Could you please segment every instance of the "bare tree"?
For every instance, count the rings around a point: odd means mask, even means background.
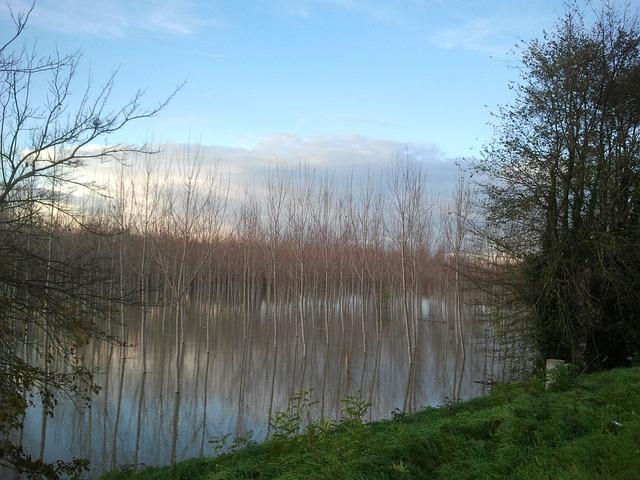
[[[401,292],[402,309],[404,320],[409,371],[403,406],[403,411],[411,410],[411,395],[414,382],[418,335],[418,327],[415,303],[410,297],[415,294],[416,283],[415,278],[416,262],[424,227],[424,173],[420,167],[406,159],[395,164],[390,179],[391,200],[393,204],[393,217],[389,228],[394,244],[398,251],[400,258]]]
[[[446,265],[453,273],[453,305],[455,337],[456,346],[460,354],[461,366],[459,372],[456,361],[455,382],[453,396],[453,400],[459,400],[466,362],[466,354],[463,321],[462,277],[466,260],[465,255],[470,230],[471,196],[468,179],[460,170],[453,199],[443,212],[441,224],[443,228],[443,240],[445,244]]]
[[[75,174],[79,166],[98,159],[119,158],[128,151],[144,151],[145,147],[110,142],[108,137],[133,121],[154,116],[165,106],[172,96],[150,108],[142,106],[143,92],[138,90],[124,105],[113,107],[110,99],[115,83],[115,74],[97,89],[90,81],[77,97],[71,93],[78,88],[77,76],[80,54],[39,56],[36,50],[18,44],[32,11],[33,7],[24,12],[11,12],[15,30],[0,45],[0,259],[0,367],[1,371],[0,404],[9,406],[0,414],[0,434],[4,439],[10,431],[20,427],[20,419],[30,400],[20,393],[29,389],[39,392],[46,411],[52,414],[55,394],[62,392],[89,397],[85,387],[91,388],[91,372],[77,363],[77,339],[81,337],[106,338],[94,321],[105,309],[105,300],[97,286],[102,266],[97,258],[86,251],[63,259],[43,254],[43,239],[52,228],[50,212],[54,210],[77,223],[82,220],[70,203],[56,201],[60,193],[76,188],[94,189],[96,185],[81,180]],[[85,461],[50,464],[26,456],[21,448],[2,439],[0,464],[24,472],[29,471],[52,478],[62,473],[75,474],[87,465]],[[35,335],[46,331],[46,344],[35,344],[38,359],[30,363],[17,355],[14,346],[18,335],[15,324],[29,324]],[[68,371],[54,369],[53,358],[65,360]],[[27,244],[22,241],[27,236],[34,240]],[[48,238],[55,244],[56,233]],[[56,184],[55,191],[46,186]],[[44,87],[44,94],[35,94]]]
[[[287,184],[277,171],[273,175],[269,177],[268,186],[267,206],[266,210],[267,220],[267,234],[270,263],[270,279],[273,302],[272,324],[273,328],[273,361],[271,379],[268,413],[268,419],[267,436],[270,435],[275,389],[276,376],[278,361],[278,352],[279,348],[278,341],[279,301],[278,295],[280,295],[279,283],[280,279],[278,275],[278,250],[281,246],[283,225],[283,215],[287,194]]]

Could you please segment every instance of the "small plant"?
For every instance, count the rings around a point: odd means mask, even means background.
[[[324,419],[308,424],[305,430],[305,434],[309,437],[312,438],[324,436],[326,435],[335,429],[336,423],[329,419]]]
[[[441,406],[441,408],[447,411],[452,414],[455,414],[460,408],[462,404],[460,401],[453,397],[450,397],[446,396]]]
[[[359,391],[356,395],[348,396],[342,400],[343,406],[341,410],[341,419],[342,423],[357,424],[362,424],[364,417],[370,408],[371,404],[363,399]]]
[[[402,421],[407,417],[407,413],[403,411],[396,407],[392,410],[391,415],[392,420],[397,422],[401,422]]]
[[[208,442],[213,448],[214,455],[219,455],[224,452],[227,446],[227,441],[231,434],[232,433],[228,433],[224,435],[211,437]]]
[[[311,410],[314,405],[318,403],[317,401],[311,401],[311,390],[304,390],[290,397],[288,401],[286,410],[282,411],[276,411],[270,420],[270,425],[273,430],[273,437],[282,439],[285,438],[290,438],[296,435],[301,431],[305,417],[307,425],[311,425]]]
[[[408,474],[409,472],[408,465],[404,464],[403,460],[398,461],[400,462],[396,462],[392,464],[391,469],[400,474]]]
[[[329,419],[325,419],[323,420],[322,420],[317,423],[318,427],[319,430],[321,434],[326,434],[334,430],[336,425],[335,422]]]
[[[334,427],[334,423],[328,419],[324,419],[308,424],[305,430],[305,434],[309,435],[316,436],[330,432]]]
[[[235,451],[252,446],[256,445],[256,443],[253,439],[253,432],[249,430],[246,434],[236,437],[229,447],[231,452]]]
[[[297,434],[300,428],[300,417],[288,409],[284,411],[278,411],[274,413],[269,422],[272,429],[274,438],[290,438],[296,434]]]
[[[249,430],[246,434],[235,437],[230,444],[228,442],[231,437],[231,432],[224,435],[211,437],[208,442],[212,447],[215,456],[225,453],[230,453],[251,446],[256,445],[256,443],[253,439],[253,432]]]

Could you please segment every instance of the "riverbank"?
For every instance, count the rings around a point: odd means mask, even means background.
[[[112,472],[103,476],[102,480],[247,479],[304,479],[407,478],[466,479],[486,478],[559,479],[637,479],[640,471],[640,367],[635,367],[581,376],[563,376],[553,391],[545,391],[543,379],[534,379],[521,383],[497,386],[489,396],[405,416],[398,415],[392,420],[363,424],[351,420],[335,427],[319,426],[291,439],[274,440],[211,459],[193,459],[169,467],[153,468],[137,472]]]

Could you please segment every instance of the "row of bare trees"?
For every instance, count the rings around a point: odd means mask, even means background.
[[[269,386],[268,419],[279,407],[283,370],[291,373],[289,396],[314,386],[322,419],[337,408],[326,392],[335,388],[336,374],[328,370],[339,355],[338,396],[356,393],[371,403],[379,380],[385,326],[394,321],[403,331],[406,362],[402,410],[410,411],[420,406],[416,388],[418,372],[426,371],[420,360],[425,320],[430,310],[439,309],[452,334],[452,346],[446,341],[443,364],[432,368],[453,372],[451,399],[461,399],[465,371],[469,303],[483,303],[468,279],[476,266],[489,267],[485,250],[475,245],[471,230],[472,203],[469,182],[462,174],[449,198],[436,198],[427,191],[428,172],[416,162],[398,160],[389,172],[340,179],[302,167],[292,172],[271,170],[263,187],[239,199],[230,197],[228,183],[216,168],[202,161],[198,147],[190,147],[173,159],[154,154],[132,159],[129,166],[118,164],[104,181],[104,193],[79,201],[66,192],[59,191],[52,206],[33,214],[49,216],[50,233],[39,239],[45,257],[53,261],[74,257],[99,265],[100,276],[86,286],[86,293],[108,301],[95,325],[119,340],[110,347],[109,359],[118,359],[116,380],[102,387],[115,393],[113,428],[110,434],[113,467],[117,466],[117,442],[124,409],[122,404],[125,376],[132,375],[130,348],[135,347],[140,386],[138,409],[142,413],[149,360],[149,338],[159,334],[171,339],[172,385],[165,386],[173,392],[171,461],[177,461],[183,394],[187,329],[201,328],[205,336],[204,391],[207,396],[208,370],[215,361],[214,328],[223,319],[240,325],[242,337],[237,383],[237,436],[243,436],[248,375],[251,368],[254,325],[257,320],[270,323],[272,352],[268,365]],[[487,328],[489,356],[505,343],[495,341],[500,323]],[[43,415],[39,458],[44,459],[47,414]],[[46,323],[37,331],[25,332],[24,338],[35,335],[47,337]],[[446,365],[449,348],[455,348],[455,365]],[[204,446],[207,417],[206,396],[201,440]],[[494,357],[485,366],[490,378],[496,370]],[[519,347],[513,343],[511,350],[499,350],[503,358]],[[142,426],[137,424],[136,455]],[[324,357],[318,367],[318,350]]]
[[[456,297],[456,341],[464,348],[460,309],[461,281],[459,273],[471,246],[468,223],[471,206],[469,188],[463,177],[449,199],[438,198],[428,193],[425,168],[408,160],[396,162],[390,171],[360,177],[338,178],[302,167],[290,173],[273,169],[265,181],[265,187],[240,199],[230,198],[228,184],[217,170],[202,162],[198,148],[190,147],[176,160],[150,156],[136,159],[132,167],[122,167],[106,181],[108,198],[94,198],[82,205],[82,223],[92,225],[104,235],[83,234],[86,242],[82,248],[72,225],[66,226],[69,243],[111,260],[112,278],[108,288],[138,304],[143,357],[142,370],[146,371],[145,344],[148,310],[153,305],[166,305],[161,331],[175,336],[177,365],[184,336],[185,310],[193,301],[209,305],[212,313],[233,309],[243,314],[237,317],[248,323],[251,313],[265,304],[273,321],[274,354],[277,360],[278,321],[281,309],[295,309],[297,321],[294,327],[304,366],[309,341],[305,321],[312,309],[323,305],[322,328],[327,332],[332,318],[345,318],[339,314],[346,309],[359,310],[360,336],[350,341],[361,342],[365,357],[377,354],[368,350],[366,322],[378,322],[390,302],[399,302],[406,336],[407,364],[413,366],[416,361],[421,300],[438,283],[446,282]],[[126,341],[124,308],[118,308],[118,315],[109,315],[105,329]],[[375,319],[365,313],[364,304],[380,305]],[[410,394],[414,373],[411,369],[404,408],[410,410]]]

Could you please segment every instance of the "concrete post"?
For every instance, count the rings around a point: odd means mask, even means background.
[[[547,359],[546,362],[545,388],[547,390],[551,388],[555,380],[556,372],[555,370],[558,368],[563,368],[566,364],[565,360],[555,359]]]

